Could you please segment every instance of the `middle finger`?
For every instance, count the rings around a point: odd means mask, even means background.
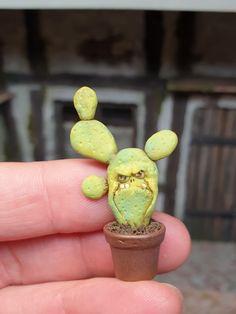
[[[51,281],[57,281],[81,279],[97,276],[113,276],[113,268],[111,254],[109,246],[106,242],[102,232],[95,232],[84,234],[60,234],[25,240],[5,242],[0,243],[0,288],[10,284],[29,284],[46,282]],[[165,239],[161,247],[159,262],[159,272],[167,272],[173,270],[182,264],[188,256],[190,249],[190,244],[188,232],[182,223],[173,217],[168,215],[159,213],[156,218],[163,222],[167,228]]]

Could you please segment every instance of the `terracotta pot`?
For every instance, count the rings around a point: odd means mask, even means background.
[[[104,226],[104,231],[107,242],[109,243],[111,248],[116,278],[126,281],[133,281],[148,280],[153,279],[157,272],[157,267],[159,252],[160,245],[164,238],[165,234],[165,226],[160,222],[160,229],[154,232],[148,234],[136,235],[124,235],[113,232],[108,229],[109,225],[113,223],[109,223]]]

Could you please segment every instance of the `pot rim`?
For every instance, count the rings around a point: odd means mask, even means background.
[[[165,235],[165,231],[166,229],[163,223],[156,221],[160,224],[160,228],[156,231],[147,234],[135,235],[136,234],[128,235],[121,234],[108,230],[107,228],[112,222],[107,223],[104,227],[103,229],[107,242],[112,246],[118,248],[126,249],[127,248],[146,248],[153,247],[159,245],[163,240]]]

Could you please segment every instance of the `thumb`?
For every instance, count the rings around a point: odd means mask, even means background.
[[[28,286],[13,286],[5,288],[0,291],[0,314],[18,314],[22,313],[27,314],[43,314],[47,313],[54,314],[67,314],[71,313],[80,314],[111,314],[141,314],[145,313],[150,314],[159,314],[163,313],[180,314],[182,307],[182,297],[180,293],[176,288],[166,284],[149,281],[133,282],[123,282],[116,279],[106,278],[95,278],[86,280],[67,282],[48,283],[44,284]]]

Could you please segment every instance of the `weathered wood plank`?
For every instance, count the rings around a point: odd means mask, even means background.
[[[167,188],[169,192],[166,197],[164,206],[165,212],[167,212],[173,214],[174,212],[175,198],[176,182],[176,178],[179,162],[180,145],[177,145],[177,147],[174,153],[169,158],[168,156],[167,178],[167,182],[166,184],[168,188]],[[181,141],[181,136],[183,131],[185,112],[188,99],[185,95],[181,95],[177,94],[179,95],[175,95],[174,100],[173,116],[174,118],[172,122],[172,126],[171,128],[178,136]]]
[[[6,160],[9,161],[21,161],[22,159],[22,153],[21,151],[17,133],[15,122],[12,112],[11,103],[9,99],[7,97],[7,101],[1,104],[0,109],[0,113],[2,116],[5,127],[6,133],[5,131],[6,136],[5,143],[6,144],[5,149]]]
[[[192,142],[188,172],[189,177],[188,182],[189,189],[187,194],[186,211],[186,221],[193,230],[194,234],[197,238],[217,240],[233,240],[234,234],[232,230],[236,216],[236,198],[235,194],[236,178],[236,165],[235,161],[236,155],[236,109],[223,109],[216,106],[212,106],[197,110],[195,115],[193,124],[192,133],[196,140]],[[201,228],[198,236],[197,233],[197,228]],[[203,139],[210,139],[210,141],[203,141]]]
[[[31,135],[34,146],[34,159],[37,161],[41,160],[45,160],[45,140],[43,134],[43,122],[42,109],[44,97],[44,94],[42,90],[37,90],[33,91],[32,91],[30,96],[31,100],[31,130],[32,134]]]
[[[36,10],[25,10],[24,12],[25,30],[26,34],[27,54],[31,70],[34,75],[45,76],[47,72],[47,60],[46,55],[45,44],[41,34],[40,15],[40,11]]]
[[[162,52],[164,37],[163,13],[164,12],[152,11],[146,11],[144,14],[145,31],[144,46],[144,51],[146,52],[146,56],[145,60],[147,73],[156,76],[158,75],[161,66],[162,58]]]
[[[175,35],[177,39],[177,43],[176,60],[176,66],[177,64],[179,74],[182,75],[190,73],[192,64],[194,63],[195,59],[194,53],[195,29],[195,13],[193,12],[181,12],[178,17]]]
[[[235,80],[229,80],[225,79],[225,80],[203,79],[194,79],[190,78],[188,79],[184,79],[172,80],[168,81],[167,86],[167,90],[170,92],[189,93],[193,93],[214,94],[212,93],[219,94],[235,94],[236,92],[236,84]]]

